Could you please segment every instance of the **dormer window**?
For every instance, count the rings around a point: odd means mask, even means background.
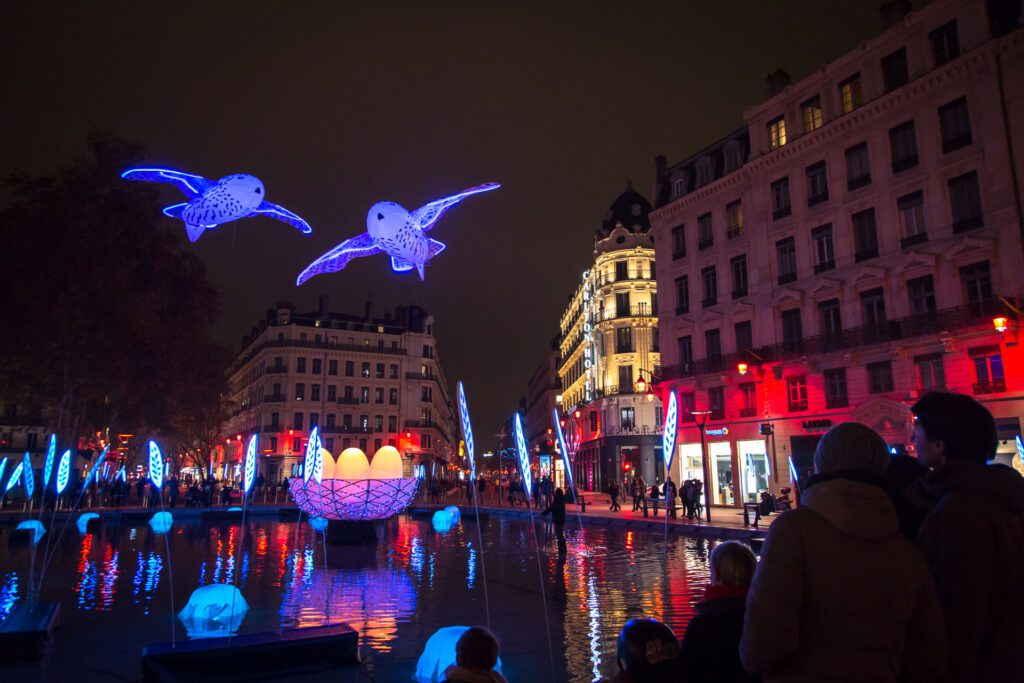
[[[713,181],[714,177],[714,170],[713,159],[709,156],[704,156],[697,163],[697,187],[703,186]]]
[[[783,115],[768,123],[769,149],[774,150],[786,144],[786,136],[785,119]]]

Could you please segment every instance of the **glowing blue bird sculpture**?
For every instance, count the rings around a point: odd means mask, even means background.
[[[189,201],[165,207],[162,212],[169,217],[181,219],[185,224],[189,240],[195,243],[204,231],[232,221],[258,215],[264,215],[284,222],[298,229],[305,234],[312,233],[312,228],[302,218],[282,207],[266,201],[264,197],[264,186],[258,178],[245,174],[233,174],[214,182],[203,177],[174,170],[157,168],[136,168],[122,172],[122,178],[129,180],[174,183]]]
[[[457,204],[466,197],[500,188],[498,183],[487,183],[427,204],[411,212],[394,202],[380,202],[373,205],[367,215],[367,232],[344,241],[314,261],[298,276],[296,284],[300,285],[313,276],[323,273],[335,272],[344,268],[352,259],[384,253],[390,256],[393,271],[404,272],[415,268],[423,281],[425,263],[445,249],[445,245],[439,241],[428,238],[426,234],[446,210]]]

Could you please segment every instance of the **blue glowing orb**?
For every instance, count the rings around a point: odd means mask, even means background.
[[[437,240],[430,239],[426,235],[445,211],[469,196],[499,188],[499,184],[487,183],[427,204],[412,212],[393,202],[379,202],[373,205],[366,216],[367,232],[344,241],[312,262],[298,277],[296,284],[300,285],[315,275],[339,271],[355,258],[385,253],[391,258],[392,269],[396,272],[404,272],[416,269],[423,281],[425,264],[445,249],[445,245]]]
[[[325,531],[328,525],[328,521],[326,518],[318,517],[314,517],[309,519],[309,523],[311,527],[315,530],[319,532]]]
[[[451,525],[457,525],[460,521],[461,517],[461,513],[460,509],[456,506],[447,506],[444,510],[450,514],[451,520]]]
[[[450,532],[453,522],[450,512],[447,510],[437,510],[432,517],[432,525],[436,532],[441,533],[445,533]]]
[[[418,661],[413,679],[414,683],[438,683],[447,680],[444,673],[447,668],[456,664],[456,645],[459,639],[469,628],[465,626],[451,626],[439,628],[428,640]],[[493,670],[498,672],[502,672],[502,664],[500,658]],[[491,680],[481,677],[481,680]]]
[[[149,524],[153,532],[157,534],[164,534],[169,531],[173,524],[173,517],[170,512],[162,511],[154,514],[152,518],[149,520]]]
[[[137,168],[123,172],[121,177],[130,180],[173,183],[186,197],[188,201],[166,207],[163,212],[166,216],[183,220],[189,240],[195,243],[204,231],[225,223],[253,216],[262,215],[279,220],[298,229],[304,234],[312,233],[312,228],[302,218],[278,205],[265,201],[263,184],[257,177],[245,174],[235,174],[224,177],[215,183],[199,176],[169,169],[153,168]]]
[[[192,593],[185,607],[179,612],[178,617],[183,623],[190,638],[204,638],[229,636],[237,632],[249,608],[248,603],[236,587],[226,584],[215,583],[202,586]]]

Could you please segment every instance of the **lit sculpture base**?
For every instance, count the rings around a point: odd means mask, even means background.
[[[289,491],[299,508],[310,517],[319,517],[331,520],[383,520],[395,515],[407,506],[415,494],[417,487],[417,480],[413,478],[383,479],[325,479],[319,483],[312,479],[304,484],[302,478],[297,477],[289,479]]]

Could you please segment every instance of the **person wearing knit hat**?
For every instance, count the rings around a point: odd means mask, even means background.
[[[832,428],[821,439],[814,454],[815,471],[801,497],[801,508],[782,514],[770,527],[748,596],[739,656],[745,669],[766,681],[797,680],[930,681],[940,677],[946,662],[946,639],[936,595],[924,558],[918,549],[900,533],[896,513],[881,476],[888,460],[886,443],[869,426],[845,422]]]
[[[884,440],[873,430],[865,425],[855,422],[844,422],[830,429],[820,440],[814,453],[814,466],[816,475],[848,471],[858,471],[871,472],[881,475],[887,466],[889,458],[888,448]]]

